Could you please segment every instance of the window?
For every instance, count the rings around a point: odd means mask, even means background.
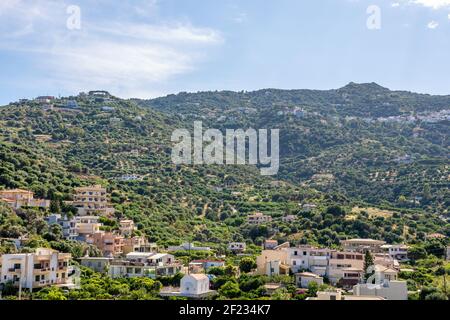
[[[35,277],[35,282],[39,282],[40,278],[40,276],[38,275],[36,276]]]

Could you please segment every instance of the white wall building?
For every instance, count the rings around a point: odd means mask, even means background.
[[[384,298],[388,300],[408,300],[407,281],[386,281],[382,284],[359,284],[354,286],[353,291],[354,296],[379,296]]]

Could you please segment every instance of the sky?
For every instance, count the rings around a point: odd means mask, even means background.
[[[331,89],[340,88],[350,82],[375,82],[392,89],[434,94],[450,94],[450,0],[202,0],[0,0],[0,105],[24,98],[33,98],[40,95],[68,96],[92,90],[107,90],[117,96],[125,98],[151,98],[184,91],[191,92],[213,90],[255,90],[265,88],[296,89]]]

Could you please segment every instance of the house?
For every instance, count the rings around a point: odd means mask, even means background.
[[[288,251],[285,249],[281,249],[279,250],[263,250],[260,256],[257,257],[257,269],[256,273],[259,275],[266,275],[271,276],[283,274],[289,274],[290,267],[288,263]]]
[[[66,107],[67,108],[71,109],[75,109],[79,108],[79,106],[76,100],[69,100],[68,102],[67,100]]]
[[[74,200],[72,205],[78,209],[78,215],[88,215],[93,213],[97,213],[101,215],[111,215],[116,211],[111,206],[109,202],[108,195],[105,188],[99,185],[95,185],[95,186],[75,188]]]
[[[232,242],[228,244],[228,250],[232,251],[234,253],[241,253],[245,252],[246,248],[246,243],[240,242]]]
[[[342,291],[343,290],[337,289],[334,290],[322,291],[317,292],[317,297],[313,298],[307,298],[306,300],[330,301],[345,301],[349,300],[350,301],[361,300],[365,301],[366,300],[370,300],[379,301],[386,300],[385,298],[377,296],[364,296],[344,295]]]
[[[136,237],[126,238],[124,240],[123,252],[125,255],[131,252],[146,252],[155,253],[158,251],[158,247],[156,243],[149,243],[145,236],[134,236]]]
[[[303,204],[302,207],[303,211],[308,212],[310,212],[317,207],[317,205],[309,203],[305,203],[307,204]]]
[[[250,215],[247,218],[247,222],[252,225],[258,225],[271,222],[272,221],[272,217],[264,214],[260,212],[257,212],[257,213]]]
[[[342,271],[342,277],[336,281],[336,278],[334,281],[335,284],[340,286],[341,287],[346,290],[351,290],[353,286],[357,284],[362,282],[364,278],[364,270],[365,269],[361,268],[347,267],[349,268],[343,268]]]
[[[353,292],[354,296],[377,296],[382,297],[388,300],[408,300],[408,296],[407,281],[386,281],[381,284],[358,284],[353,287]]]
[[[398,280],[398,275],[399,271],[395,269],[387,267],[380,265],[376,265],[374,266],[375,278],[375,282],[379,284],[382,283],[386,281],[394,281]]]
[[[357,252],[350,252],[332,251],[329,258],[328,268],[327,275],[329,279],[332,284],[336,284],[340,282],[344,286],[354,285],[354,284],[358,283],[364,266],[364,254]]]
[[[70,277],[69,263],[71,259],[71,254],[67,253],[61,253],[55,250],[40,248],[33,253],[9,254],[2,255],[0,258],[1,271],[0,276],[0,283],[4,284],[10,282],[15,286],[30,289],[34,289],[41,288],[52,285],[70,288],[74,286]]]
[[[167,250],[167,251],[171,252],[178,251],[211,251],[211,248],[209,247],[199,247],[192,243],[184,243],[179,246],[169,246]]]
[[[380,253],[384,251],[380,248],[387,243],[384,241],[369,239],[350,239],[348,240],[341,240],[341,244],[343,248],[344,251],[347,251],[364,253],[368,251],[372,253]]]
[[[271,250],[275,249],[278,245],[278,241],[276,240],[272,240],[266,239],[264,242],[264,249],[267,250]]]
[[[44,104],[48,104],[55,100],[55,97],[53,96],[40,96],[35,99],[35,100],[37,103]]]
[[[119,227],[120,233],[124,236],[131,236],[136,229],[137,231],[137,228],[136,228],[133,220],[128,220],[128,219],[126,220],[120,220],[119,223]]]
[[[77,232],[77,220],[74,218],[70,219],[66,217],[63,218],[60,214],[52,214],[46,218],[46,222],[50,225],[56,224],[60,225],[63,231],[63,236],[66,240],[73,241],[77,240],[77,239],[79,235]]]
[[[381,265],[386,267],[395,269],[399,269],[400,267],[399,261],[395,259],[390,255],[387,253],[378,253],[371,256],[373,256],[374,264],[377,265]]]
[[[210,281],[208,276],[204,274],[187,274],[181,279],[180,284],[180,288],[177,290],[172,290],[172,288],[164,288],[159,294],[164,297],[169,297],[173,296],[178,297],[184,297],[192,299],[200,299],[209,298],[218,294],[216,291],[210,290]]]
[[[408,246],[406,245],[401,244],[397,245],[382,245],[381,248],[384,252],[389,254],[389,256],[396,260],[401,261],[407,261],[408,259]]]
[[[84,241],[87,237],[96,233],[100,232],[100,228],[102,225],[99,221],[100,218],[97,216],[79,216],[75,218],[76,220],[76,232],[78,235],[78,240],[80,240]]]
[[[282,219],[283,222],[288,223],[295,222],[297,220],[297,216],[293,215],[286,215],[288,216],[284,216]]]
[[[295,274],[296,281],[297,287],[302,288],[308,288],[308,287],[310,283],[315,283],[319,286],[323,285],[323,277],[319,276],[316,274],[308,272],[302,272],[304,273],[299,273]]]
[[[103,257],[84,257],[80,259],[80,261],[82,266],[89,268],[97,272],[101,273],[105,273],[109,270],[110,263],[112,260],[111,258]]]
[[[105,232],[101,231],[90,235],[87,235],[86,239],[86,243],[93,245],[95,245],[98,249],[102,251],[104,257],[113,257],[121,255],[123,252],[124,240],[123,236],[115,234],[110,232]]]
[[[109,274],[112,278],[131,277],[146,277],[155,278],[161,276],[173,276],[182,271],[182,264],[175,260],[174,256],[169,254],[161,253],[132,252],[132,253],[127,254],[125,259],[115,259],[111,261],[109,269]]]
[[[41,199],[34,199],[34,195],[31,191],[20,189],[14,189],[10,190],[0,190],[0,201],[7,203],[11,207],[16,210],[22,207],[33,207],[50,208],[50,201]]]
[[[273,295],[276,291],[280,289],[285,288],[285,285],[281,283],[267,283],[263,286],[267,295]]]
[[[194,260],[189,263],[189,268],[191,268],[197,270],[202,270],[207,271],[211,268],[218,268],[225,267],[225,261],[217,260],[209,260],[206,259],[202,260]]]
[[[290,266],[293,273],[297,273],[304,270],[308,270],[320,276],[324,276],[327,275],[328,269],[328,262],[331,255],[331,250],[323,247],[323,249],[305,245],[288,249],[288,262]]]

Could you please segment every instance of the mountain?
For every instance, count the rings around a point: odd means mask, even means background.
[[[73,187],[98,183],[107,187],[117,212],[115,216],[132,218],[136,222],[140,232],[163,246],[189,240],[201,241],[223,251],[228,241],[248,241],[259,245],[264,238],[273,237],[282,241],[328,245],[348,237],[373,237],[392,242],[421,240],[430,232],[450,233],[450,227],[444,221],[449,206],[448,153],[448,120],[445,113],[450,104],[448,96],[432,96],[389,90],[374,84],[350,84],[338,90],[283,90],[269,89],[252,92],[214,92],[182,93],[152,100],[123,100],[112,96],[106,99],[84,94],[75,97],[59,98],[50,103],[37,101],[21,101],[0,108],[0,188],[26,188],[54,202],[71,199]],[[205,128],[280,128],[281,167],[278,176],[262,177],[254,166],[201,166],[174,165],[171,160],[171,134],[175,129],[192,128],[194,120],[203,120]],[[246,223],[247,214],[260,211],[273,216],[273,222],[265,226],[251,226]],[[356,208],[365,208],[373,213],[372,207],[385,210],[384,214],[361,212]],[[301,204],[312,203],[318,206],[311,212],[303,210]],[[284,215],[295,215],[297,220],[289,223],[283,220]],[[8,219],[9,213],[0,211],[0,219]],[[11,230],[0,229],[0,234],[10,234]],[[133,175],[133,179],[122,179],[126,175]],[[9,228],[14,223],[3,223]]]

